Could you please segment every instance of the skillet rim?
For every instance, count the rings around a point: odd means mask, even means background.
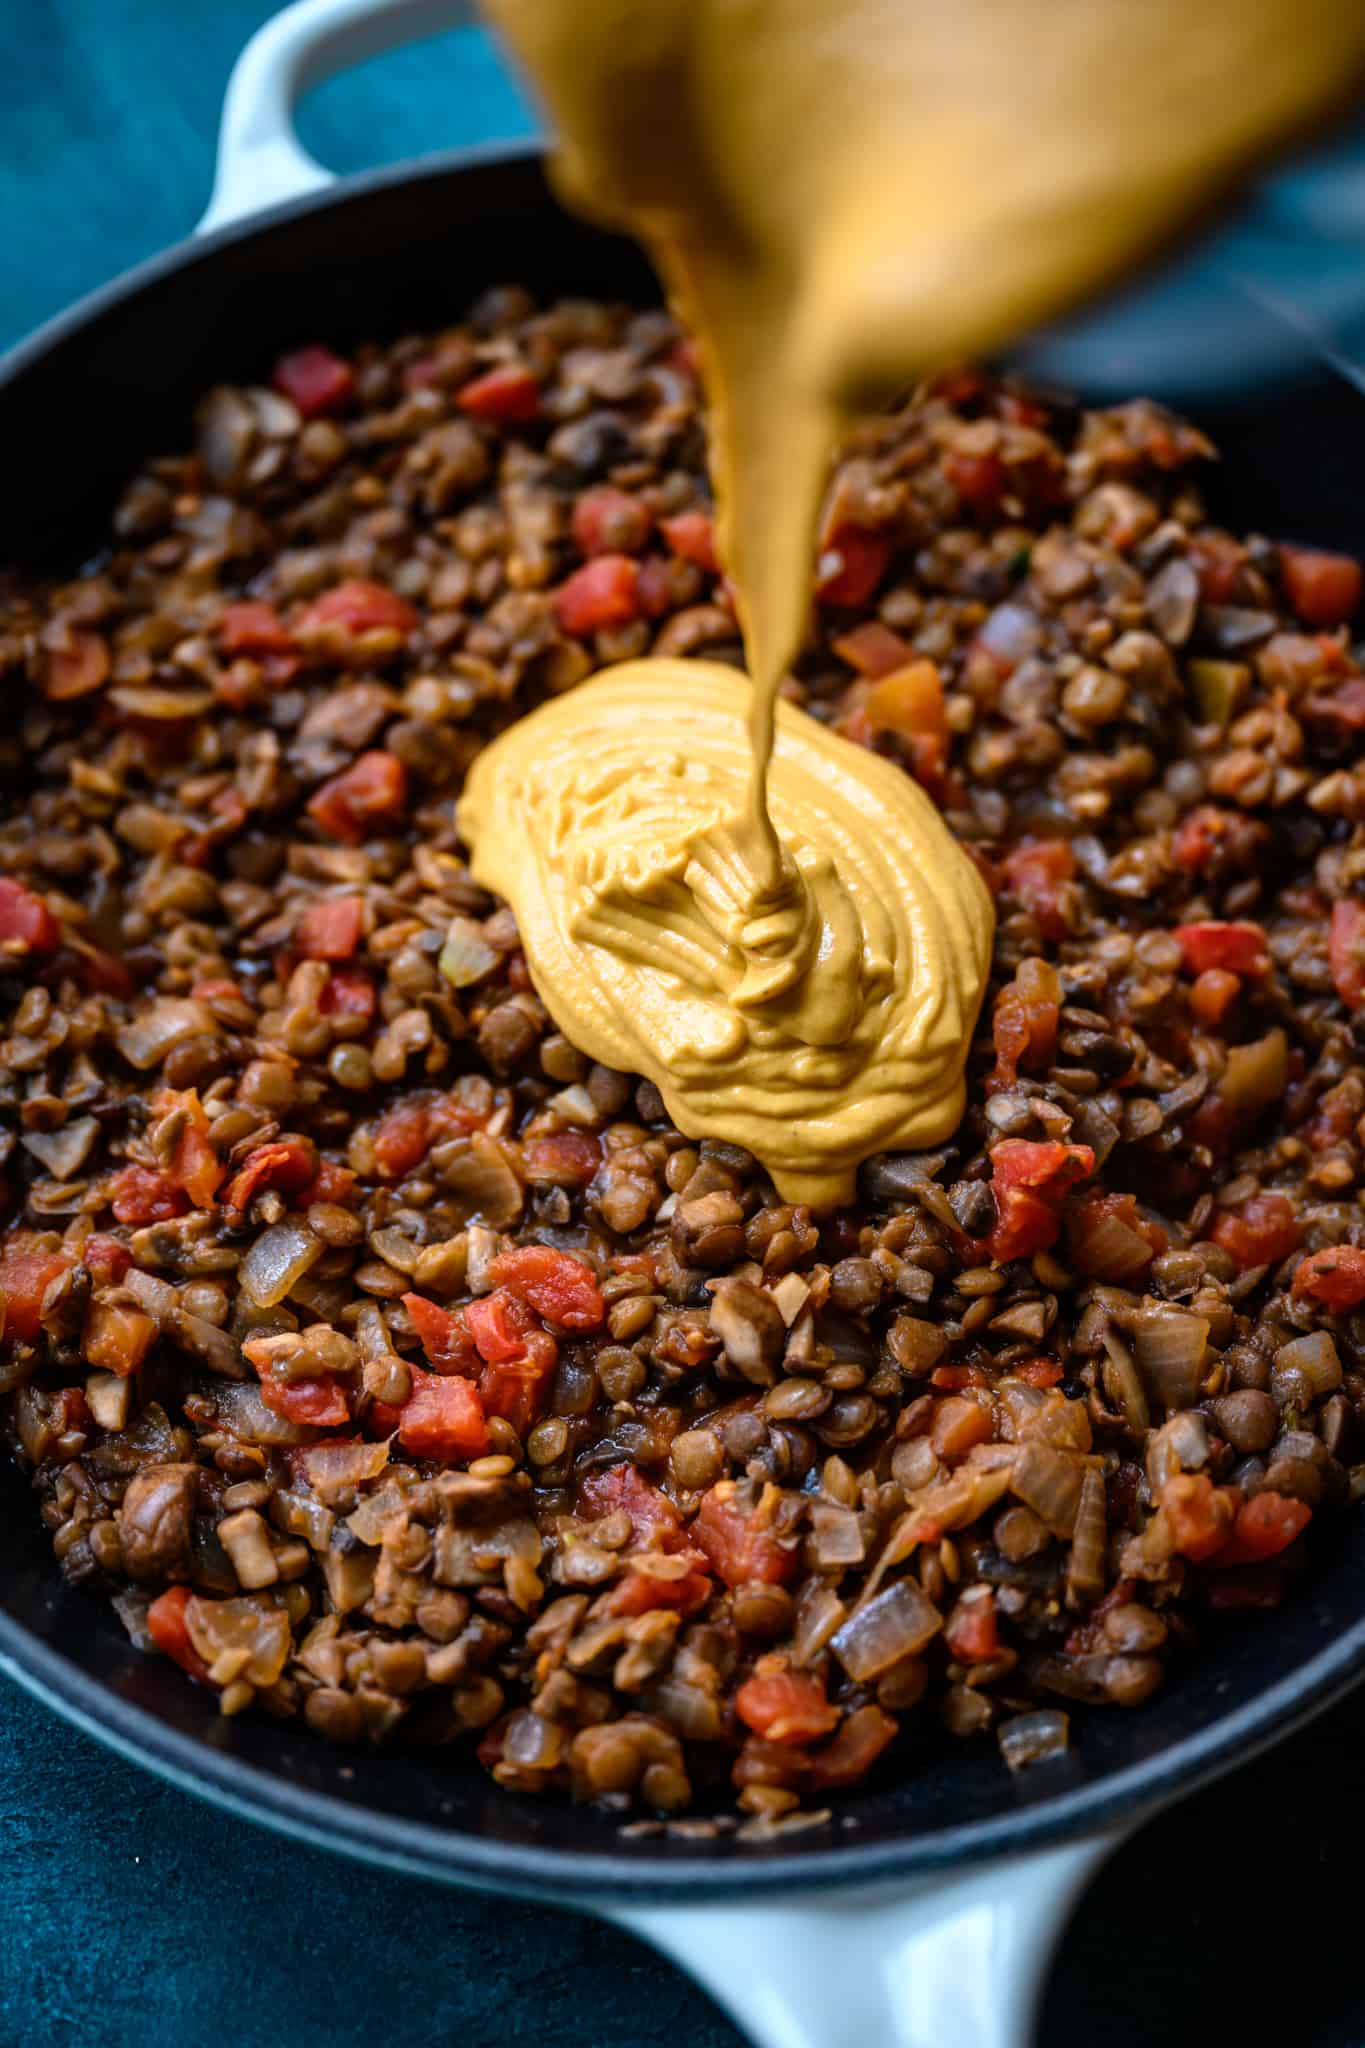
[[[793,1855],[776,1846],[737,1857],[727,1842],[723,1856],[665,1860],[636,1847],[628,1854],[531,1846],[488,1839],[458,1826],[421,1823],[314,1791],[169,1727],[150,1712],[123,1699],[0,1609],[0,1672],[93,1739],[184,1791],[297,1840],[410,1875],[592,1908],[710,1899],[745,1900],[902,1880],[984,1863],[1107,1831],[1123,1832],[1193,1787],[1229,1773],[1337,1702],[1365,1673],[1365,1614],[1288,1675],[1140,1762],[993,1817],[882,1842],[816,1847],[805,1840]],[[426,155],[353,176],[172,245],[55,315],[0,357],[0,393],[56,347],[161,280],[264,232],[387,189],[449,178],[469,169],[534,168],[544,159],[538,142],[493,142]]]

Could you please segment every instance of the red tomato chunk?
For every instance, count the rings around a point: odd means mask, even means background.
[[[32,1249],[21,1240],[10,1240],[0,1250],[0,1295],[5,1307],[4,1335],[28,1343],[36,1342],[41,1330],[40,1313],[47,1290],[68,1268],[71,1260],[62,1252]]]
[[[639,614],[638,593],[639,566],[631,557],[618,553],[598,555],[562,583],[554,599],[560,627],[567,633],[580,637],[610,626],[628,623]]]
[[[568,1331],[583,1332],[600,1328],[605,1316],[605,1304],[594,1274],[568,1254],[548,1247],[531,1245],[506,1252],[493,1259],[488,1274],[495,1287],[506,1287],[529,1304],[538,1314]]]
[[[283,355],[276,362],[272,376],[275,387],[294,404],[306,419],[340,410],[353,397],[355,386],[354,374],[347,363],[328,348],[314,343]]]
[[[208,1669],[191,1642],[186,1617],[186,1610],[193,1595],[189,1587],[177,1584],[159,1596],[148,1608],[146,1618],[148,1631],[158,1648],[175,1662],[194,1681],[203,1685],[211,1684]]]
[[[1365,998],[1365,905],[1351,898],[1341,898],[1334,904],[1329,934],[1329,964],[1333,983],[1342,1002],[1352,1011],[1358,1009]]]
[[[1218,1211],[1211,1233],[1211,1239],[1230,1254],[1243,1269],[1265,1264],[1276,1264],[1297,1249],[1302,1237],[1302,1229],[1290,1198],[1283,1194],[1271,1192],[1254,1195],[1237,1210]]]
[[[491,1442],[479,1393],[469,1381],[457,1376],[440,1376],[412,1367],[413,1389],[399,1416],[398,1435],[403,1447],[417,1456],[448,1464],[486,1455]]]
[[[293,941],[295,950],[306,959],[329,961],[346,960],[355,953],[362,934],[364,919],[364,903],[362,897],[350,896],[327,899],[307,906],[294,927]]]
[[[493,368],[469,382],[459,392],[457,402],[462,411],[474,418],[496,424],[527,423],[535,418],[539,409],[539,385],[533,373],[524,367],[510,364]]]
[[[1360,564],[1348,556],[1317,550],[1284,546],[1280,550],[1280,562],[1286,593],[1295,612],[1307,625],[1323,628],[1345,623],[1358,610],[1362,592],[1362,572]]]
[[[164,1171],[131,1164],[121,1170],[113,1179],[111,1207],[116,1221],[132,1227],[143,1227],[152,1223],[169,1220],[185,1213],[191,1204],[184,1190]]]
[[[817,566],[817,595],[824,604],[851,608],[863,605],[870,600],[887,568],[892,552],[891,543],[884,535],[853,526],[838,530],[823,543]]]
[[[61,942],[61,926],[41,898],[22,884],[9,878],[0,878],[0,965],[4,965],[4,959],[52,952]]]
[[[1248,922],[1205,922],[1178,926],[1173,935],[1180,945],[1186,970],[1197,976],[1208,970],[1217,970],[1242,976],[1256,976],[1264,973],[1269,965],[1264,931],[1260,925]]]
[[[795,1745],[811,1742],[831,1732],[838,1722],[840,1713],[827,1699],[822,1681],[808,1674],[786,1671],[752,1676],[741,1685],[735,1695],[735,1709],[741,1721],[766,1741]]]
[[[406,600],[385,586],[363,579],[349,579],[321,595],[310,604],[299,622],[304,627],[339,626],[352,636],[378,630],[388,630],[407,635],[418,625],[418,614]]]
[[[1315,1301],[1334,1313],[1347,1313],[1365,1302],[1365,1249],[1344,1245],[1320,1250],[1302,1261],[1295,1272],[1292,1291],[1297,1296]]]
[[[308,802],[308,812],[325,832],[348,843],[360,845],[373,830],[382,830],[402,817],[407,801],[407,777],[402,762],[390,752],[374,750],[361,754],[351,767],[322,785]]]
[[[688,1534],[728,1586],[735,1587],[751,1582],[788,1583],[798,1572],[798,1555],[776,1539],[764,1502],[748,1513],[736,1502],[734,1482],[722,1480],[705,1494]]]

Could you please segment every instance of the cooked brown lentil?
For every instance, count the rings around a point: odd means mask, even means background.
[[[168,1651],[233,1714],[261,1706],[344,1743],[473,1739],[500,1783],[677,1815],[727,1771],[751,1830],[860,1781],[902,1729],[934,1716],[963,1737],[1001,1724],[1013,1767],[1066,1743],[1055,1701],[1139,1705],[1208,1609],[1278,1602],[1312,1516],[1365,1491],[1357,1431],[1365,1415],[1365,830],[1365,683],[1346,629],[1361,590],[1356,565],[1212,527],[1199,497],[1200,434],[1145,402],[1078,417],[974,373],[953,373],[852,437],[830,495],[829,533],[858,534],[866,603],[823,605],[790,693],[819,717],[919,774],[996,889],[999,933],[961,1131],[937,1153],[869,1161],[857,1207],[822,1219],[782,1202],[747,1153],[671,1129],[654,1087],[592,1065],[552,1027],[529,982],[511,914],[472,885],[452,818],[463,774],[485,738],[547,693],[648,648],[739,656],[731,599],[711,560],[702,414],[689,348],[666,315],[501,291],[443,334],[281,359],[275,386],[211,391],[189,452],[152,460],[123,495],[103,555],[71,582],[0,584],[0,669],[27,694],[0,750],[9,795],[0,829],[3,1420],[67,1579],[111,1593],[135,1643]]]

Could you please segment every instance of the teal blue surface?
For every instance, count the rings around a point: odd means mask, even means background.
[[[738,2036],[703,1995],[635,1942],[587,1919],[374,1873],[227,1818],[105,1753],[0,1679],[0,2048],[436,2048],[446,2043],[528,2048],[737,2048]],[[1357,1966],[1358,1835],[1365,1812],[1365,1713],[1351,1706],[1287,1749],[1145,1830],[1100,1879],[1066,1938],[1042,2029],[1048,2048],[1196,2048],[1215,2040],[1268,2041],[1263,1997],[1293,2010],[1274,2038],[1289,2048],[1363,2048],[1365,1996]],[[218,105],[232,57],[269,9],[257,0],[0,0],[0,346],[11,342],[79,295],[191,230],[207,199]],[[468,32],[385,58],[319,90],[302,111],[306,142],[340,171],[471,140],[528,133],[528,109],[482,39]]]

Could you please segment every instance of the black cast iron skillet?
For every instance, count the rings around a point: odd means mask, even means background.
[[[990,1744],[932,1744],[841,1805],[832,1824],[767,1847],[724,1841],[625,1839],[610,1815],[505,1794],[464,1756],[341,1755],[297,1728],[250,1716],[229,1722],[166,1661],[137,1655],[107,1604],[63,1587],[23,1478],[8,1468],[0,1473],[0,1664],[26,1686],[122,1753],[242,1813],[359,1856],[432,1876],[596,1905],[753,1899],[913,1880],[1120,1828],[1304,1723],[1352,1685],[1365,1658],[1365,1520],[1357,1515],[1313,1541],[1313,1569],[1281,1611],[1211,1626],[1197,1658],[1141,1711],[1083,1717],[1069,1757],[1012,1779]],[[652,297],[655,287],[636,252],[564,215],[550,195],[535,155],[499,153],[438,159],[359,180],[167,254],[58,319],[0,366],[0,437],[7,483],[0,509],[0,562],[79,564],[95,547],[117,486],[145,452],[184,444],[192,399],[216,378],[259,378],[282,347],[317,337],[343,344],[452,318],[485,283],[515,278],[539,292]],[[1206,416],[1226,455],[1215,490],[1234,525],[1365,551],[1365,402],[1342,380],[1322,372],[1296,391]]]

